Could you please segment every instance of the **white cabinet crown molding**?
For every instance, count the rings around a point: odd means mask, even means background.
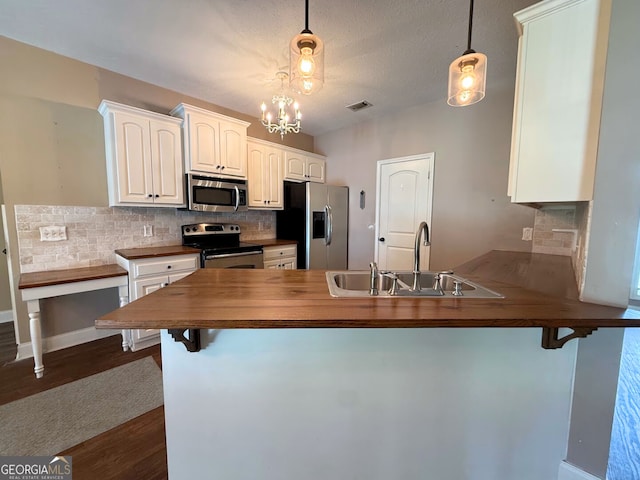
[[[188,112],[195,112],[200,114],[209,116],[213,118],[227,122],[235,123],[243,126],[248,127],[252,123],[231,117],[199,107],[183,103],[180,103],[170,111],[170,115],[176,117],[183,119]]]
[[[174,123],[177,125],[181,125],[182,119],[172,116],[146,110],[136,107],[134,107],[107,100],[102,100],[98,108],[99,113],[105,118],[110,112],[115,111],[123,112],[132,114],[152,120],[159,120],[166,122]]]

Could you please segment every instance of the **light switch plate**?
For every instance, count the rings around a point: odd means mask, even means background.
[[[61,241],[67,239],[66,226],[47,226],[45,227],[40,227],[40,241]]]

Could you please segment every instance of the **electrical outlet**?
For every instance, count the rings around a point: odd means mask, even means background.
[[[532,241],[533,228],[529,227],[525,227],[524,229],[523,227],[522,240],[527,241]]]
[[[153,225],[144,225],[143,230],[143,236],[145,237],[149,237],[153,236]]]
[[[39,228],[41,241],[61,241],[67,239],[66,230],[66,226],[48,226]]]

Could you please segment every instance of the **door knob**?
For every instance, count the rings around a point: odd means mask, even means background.
[[[385,238],[384,237],[380,237],[379,240],[381,242],[385,242]]]

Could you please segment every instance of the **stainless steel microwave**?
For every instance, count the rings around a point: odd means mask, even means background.
[[[214,212],[228,212],[243,211],[247,210],[247,188],[246,181],[240,180],[223,179],[194,174],[187,174],[186,177],[188,201],[188,209],[193,211]]]

